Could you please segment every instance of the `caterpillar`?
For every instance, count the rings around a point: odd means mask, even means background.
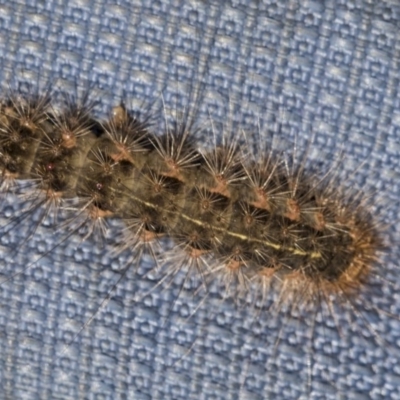
[[[203,291],[192,301],[193,289],[186,273],[188,260],[195,270],[198,262],[160,237],[154,241],[160,266],[153,276],[154,263],[148,253],[139,253],[135,258],[129,250],[136,244],[128,240],[135,235],[110,217],[109,225],[117,224],[111,235],[124,233],[121,247],[126,249],[114,256],[100,249],[105,234],[92,217],[105,207],[100,201],[98,209],[87,215],[84,205],[88,201],[85,196],[71,206],[65,198],[56,198],[54,209],[72,219],[72,225],[62,223],[57,233],[50,229],[53,215],[37,205],[48,199],[31,181],[22,183],[29,200],[26,209],[17,209],[13,220],[14,196],[3,197],[3,226],[8,233],[2,236],[5,280],[18,275],[0,286],[2,297],[1,325],[5,327],[2,354],[5,354],[1,378],[9,398],[78,398],[101,396],[106,398],[369,398],[397,396],[396,223],[391,222],[390,254],[373,263],[374,248],[379,247],[379,227],[376,228],[369,214],[382,214],[384,220],[396,221],[396,155],[392,136],[385,133],[397,131],[387,100],[381,115],[374,110],[378,89],[364,98],[354,94],[355,81],[350,82],[348,92],[342,80],[348,75],[337,75],[341,60],[354,74],[364,76],[359,86],[365,90],[365,82],[372,76],[377,88],[387,88],[381,77],[386,65],[396,65],[396,46],[392,42],[391,20],[387,10],[381,15],[388,25],[382,28],[379,7],[366,4],[366,11],[343,4],[337,9],[333,3],[324,8],[300,3],[299,10],[291,8],[295,2],[243,9],[243,4],[232,3],[209,9],[198,2],[187,3],[188,17],[177,21],[173,10],[104,6],[104,19],[111,17],[110,35],[124,40],[108,41],[108,32],[101,32],[96,56],[87,48],[82,64],[84,72],[118,98],[122,89],[132,92],[132,86],[145,92],[158,90],[166,66],[180,69],[181,53],[142,53],[149,48],[149,38],[177,36],[176,40],[187,48],[186,32],[199,22],[211,20],[220,31],[210,52],[219,56],[230,66],[231,52],[227,50],[240,43],[238,65],[247,60],[252,72],[243,79],[232,72],[232,79],[256,111],[245,117],[255,119],[261,115],[269,126],[271,113],[277,114],[276,103],[288,110],[288,123],[282,128],[287,136],[299,113],[306,132],[312,126],[319,131],[335,129],[335,134],[355,151],[339,165],[349,172],[367,157],[367,150],[377,151],[369,142],[376,135],[377,143],[386,144],[394,169],[388,182],[388,173],[376,153],[361,168],[366,183],[358,181],[356,187],[376,187],[388,196],[384,204],[366,204],[338,193],[335,174],[318,173],[316,179],[301,162],[296,170],[287,167],[281,155],[271,151],[267,142],[254,157],[243,151],[239,139],[226,142],[233,152],[235,173],[239,173],[238,185],[255,170],[248,158],[263,163],[267,173],[269,157],[275,180],[271,185],[287,189],[280,201],[294,191],[301,197],[312,191],[322,198],[335,199],[324,210],[331,207],[335,214],[342,202],[347,205],[343,211],[359,216],[372,240],[364,271],[372,281],[355,289],[351,302],[345,301],[343,310],[350,318],[335,309],[338,299],[333,295],[326,304],[334,304],[334,313],[322,305],[317,292],[305,291],[306,304],[293,287],[280,292],[276,285],[257,284],[268,280],[255,274],[248,285],[233,280],[241,269],[233,268],[237,260],[227,264],[209,253],[205,267],[201,262]],[[81,6],[64,10],[71,24],[60,25],[56,12],[51,27],[62,27],[60,35],[66,38],[58,51],[62,56],[51,58],[54,67],[63,76],[79,69],[75,53],[82,40],[75,27],[88,20],[88,32],[96,32],[94,19],[84,16],[95,14],[103,19],[96,8]],[[27,23],[19,35],[33,39],[22,43],[18,56],[30,71],[41,64],[44,76],[48,71],[52,44],[44,34],[45,45],[41,58],[39,47],[44,29],[30,31]],[[329,44],[325,57],[322,50],[325,36],[321,34],[317,52],[327,66],[325,73],[332,78],[307,76],[309,51],[313,54],[312,46],[301,34],[328,26],[342,39]],[[111,131],[120,119],[133,123],[127,108],[116,107],[116,119],[84,118],[91,127],[84,136],[92,136],[92,130],[107,142],[105,130]],[[378,66],[366,50],[364,75],[356,67],[361,64],[350,55],[358,53],[372,25],[370,45],[374,49],[389,45],[392,64],[386,64],[385,51],[381,52]],[[46,96],[38,96],[43,118],[39,125],[51,130],[66,116],[53,109]],[[189,147],[207,174],[207,157],[218,156],[214,141],[202,150],[201,139],[194,141]],[[220,87],[212,86],[213,96],[223,96],[227,87],[235,92],[236,88],[222,77],[218,62],[208,79]],[[97,315],[98,302],[107,297],[119,275],[113,270],[130,266],[105,308]],[[270,48],[256,34],[251,41],[237,26],[244,20],[256,33],[264,25],[264,36],[274,45]],[[12,113],[5,120],[5,128],[16,118],[14,107],[31,105],[32,98],[16,96],[7,109]],[[158,133],[145,124],[143,156],[157,144]],[[331,145],[318,136],[312,144],[321,153],[310,157],[316,164],[325,154],[320,150]],[[146,32],[144,24],[164,14],[167,29],[161,29],[155,23]],[[3,54],[2,65],[10,81],[16,69]],[[130,35],[117,24],[127,21],[138,31]],[[339,48],[342,41],[354,42],[358,52]],[[126,56],[139,59],[132,71],[124,64]],[[92,226],[94,235],[99,230],[100,238],[90,238],[80,244]],[[238,311],[230,297],[246,297]],[[283,38],[290,36],[297,45],[290,51]],[[50,177],[53,167],[37,171],[43,184],[44,171]],[[45,231],[45,238],[55,237],[55,246],[49,245],[40,234]],[[350,19],[361,15],[360,31]],[[227,197],[225,193],[211,192],[212,198]],[[285,252],[292,246],[282,245],[282,238],[276,243]],[[96,264],[105,266],[101,273],[95,270]],[[157,291],[160,281],[169,287]],[[214,128],[214,135],[220,137],[222,130]],[[292,143],[285,151],[290,153],[296,147]],[[173,283],[168,278],[179,270]],[[75,108],[67,103],[66,114]],[[294,224],[296,212],[288,215]],[[136,82],[135,73],[146,83]],[[79,228],[90,228],[80,236]],[[180,189],[173,195],[184,198]],[[55,309],[52,300],[61,298]],[[84,116],[91,106],[81,108]],[[279,295],[269,297],[276,288]],[[16,253],[8,249],[18,245]],[[315,210],[308,214],[315,219]]]
[[[186,263],[195,264],[195,269],[222,269],[236,281],[251,281],[255,276],[263,282],[273,277],[289,286],[303,296],[307,291],[316,292],[323,297],[338,291],[344,294],[359,286],[375,258],[379,243],[378,234],[365,216],[353,205],[341,205],[333,194],[318,190],[318,184],[304,184],[299,173],[291,177],[283,171],[278,161],[269,158],[259,161],[239,152],[239,145],[235,143],[214,147],[212,151],[198,152],[188,140],[189,131],[177,132],[169,131],[163,135],[151,134],[143,123],[129,114],[122,105],[114,110],[112,119],[101,124],[92,118],[86,106],[71,105],[59,114],[50,111],[47,96],[35,99],[11,98],[1,105],[1,155],[3,186],[8,189],[17,179],[28,179],[36,183],[39,194],[34,196],[40,206],[50,209],[57,207],[62,199],[77,198],[80,204],[77,213],[84,211],[94,223],[101,225],[104,218],[115,217],[123,219],[132,231],[131,249],[163,236],[169,236],[187,255]],[[211,267],[210,254],[219,267]]]
[[[157,262],[161,255],[153,244],[166,236],[174,241],[174,250],[164,261],[164,279],[186,269],[187,274],[200,276],[206,288],[209,280],[221,280],[225,285],[224,292],[253,297],[252,303],[274,291],[279,292],[278,308],[288,308],[291,314],[297,309],[320,306],[322,301],[331,313],[341,303],[355,307],[352,298],[366,281],[382,244],[378,231],[358,197],[346,203],[331,180],[305,178],[300,170],[290,168],[271,152],[262,152],[261,158],[251,157],[250,146],[239,145],[238,141],[214,143],[211,150],[201,150],[194,145],[190,130],[184,125],[161,134],[153,133],[148,125],[126,109],[123,104],[113,109],[111,117],[105,121],[98,121],[91,115],[92,103],[75,103],[67,96],[62,111],[51,105],[50,94],[39,96],[12,96],[2,102],[0,109],[0,157],[3,191],[12,190],[19,179],[30,183],[22,189],[22,195],[27,198],[26,213],[44,210],[41,220],[61,209],[76,215],[64,228],[76,234],[82,227],[87,230],[86,238],[97,230],[104,232],[105,220],[116,217],[126,224],[122,247],[132,254],[132,260],[139,260],[146,251]]]

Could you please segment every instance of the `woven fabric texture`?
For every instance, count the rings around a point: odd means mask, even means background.
[[[81,244],[79,236],[68,237],[41,224],[25,243],[26,229],[35,225],[35,216],[29,216],[13,229],[5,227],[0,242],[0,272],[2,281],[36,261],[22,273],[0,285],[0,399],[300,399],[400,399],[400,322],[390,315],[376,312],[375,307],[400,316],[398,227],[400,179],[400,7],[398,1],[349,0],[247,0],[216,1],[196,0],[47,0],[0,0],[0,77],[4,89],[17,87],[19,81],[44,89],[48,83],[61,92],[76,93],[85,88],[100,102],[96,110],[101,117],[123,98],[137,108],[160,103],[158,118],[162,118],[162,104],[173,115],[185,109],[195,93],[200,93],[199,120],[214,120],[216,135],[228,120],[233,127],[266,136],[290,152],[307,153],[309,165],[337,168],[339,177],[352,175],[353,184],[375,198],[377,219],[392,225],[387,232],[392,245],[382,260],[382,275],[394,285],[380,283],[364,305],[356,304],[359,314],[339,315],[340,335],[328,313],[290,319],[264,312],[257,316],[251,308],[239,308],[229,297],[225,300],[218,285],[212,286],[206,299],[186,286],[181,290],[183,276],[157,286],[164,272],[150,272],[154,265],[144,256],[138,272],[129,270],[99,313],[95,313],[121,276],[121,272],[130,255],[112,255],[113,244],[90,238]],[[22,211],[15,199],[2,202],[1,225]],[[80,329],[96,314],[90,325]]]

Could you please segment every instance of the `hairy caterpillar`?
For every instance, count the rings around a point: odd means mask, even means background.
[[[27,272],[26,285],[17,283],[19,278],[23,282],[22,276],[2,287],[8,288],[4,295],[4,302],[6,313],[11,299],[16,298],[23,308],[14,307],[14,319],[8,324],[7,338],[14,338],[12,343],[7,342],[7,365],[14,365],[18,370],[21,381],[10,387],[41,397],[51,396],[64,398],[96,393],[112,398],[115,393],[129,393],[136,398],[144,397],[150,393],[155,397],[168,397],[183,398],[187,397],[198,398],[200,393],[205,397],[213,395],[218,398],[224,398],[229,391],[230,396],[255,397],[278,397],[281,389],[284,398],[298,398],[308,374],[299,372],[305,367],[309,348],[307,340],[301,342],[306,322],[301,323],[291,330],[287,318],[283,318],[283,332],[288,338],[284,344],[282,338],[275,354],[272,350],[279,334],[279,322],[261,320],[251,324],[255,317],[251,306],[241,310],[236,318],[230,302],[220,302],[221,293],[213,291],[207,298],[212,304],[212,310],[201,308],[195,315],[204,323],[194,323],[192,318],[185,322],[183,317],[189,315],[197,305],[190,308],[191,290],[184,290],[183,299],[181,295],[176,302],[175,311],[169,316],[172,305],[171,296],[175,297],[181,285],[172,286],[170,291],[166,290],[156,299],[152,292],[138,304],[132,300],[137,293],[144,293],[151,290],[153,283],[144,278],[142,282],[133,276],[124,280],[124,285],[120,286],[111,303],[104,312],[104,325],[99,327],[96,319],[79,337],[77,343],[70,346],[67,355],[54,363],[48,359],[46,354],[54,354],[54,347],[58,356],[63,351],[51,339],[53,332],[63,332],[63,330],[46,325],[47,320],[43,314],[36,312],[48,298],[63,296],[65,307],[60,313],[71,319],[66,322],[61,321],[55,324],[67,326],[67,337],[62,340],[62,348],[96,309],[96,300],[104,298],[112,283],[107,281],[100,284],[97,272],[92,272],[92,281],[88,285],[85,276],[90,275],[90,268],[96,263],[109,266],[112,257],[97,250],[99,243],[96,241],[83,244],[77,251],[74,244],[61,243],[51,254],[58,262],[51,260],[40,260],[39,265]],[[385,398],[396,385],[395,355],[384,360],[384,370],[371,361],[376,359],[384,345],[378,344],[371,333],[366,353],[362,353],[364,342],[360,347],[355,344],[362,325],[362,317],[353,314],[356,321],[349,325],[346,317],[341,325],[342,329],[354,330],[353,335],[343,334],[330,347],[330,337],[336,337],[334,324],[328,314],[322,314],[327,320],[318,321],[316,332],[313,337],[316,348],[312,351],[318,362],[314,363],[316,369],[312,384],[312,396],[336,396],[335,385],[326,384],[326,379],[319,380],[319,366],[324,364],[333,376],[340,391],[350,398],[360,394],[369,395],[373,398]],[[361,143],[350,157],[355,165],[359,165],[367,156],[369,147],[368,135],[353,136],[355,132],[365,129],[375,121],[378,126],[377,130],[384,144],[387,137],[384,132],[387,127],[384,117],[380,119],[373,112],[367,116],[359,108],[354,111],[356,123],[352,124],[344,117],[338,121],[344,125],[336,132],[344,143]],[[265,103],[272,102],[277,93],[282,93],[282,107],[291,110],[287,117],[291,123],[297,112],[302,113],[313,97],[314,91],[306,92],[311,96],[304,99],[292,95],[293,86],[281,85],[280,80],[284,75],[265,71],[262,76],[265,81],[272,82],[272,90],[265,98]],[[391,184],[384,168],[380,181],[377,181],[378,158],[375,152],[368,169],[364,164],[362,176],[367,180],[366,186],[379,185],[379,190],[385,191],[388,195],[390,205],[385,213],[387,220],[395,217],[396,186]],[[377,296],[373,297],[382,310],[396,311],[396,305],[392,305],[393,300],[397,305],[395,295],[383,287],[382,291],[387,295],[382,300]],[[288,64],[287,77],[282,79],[284,83],[303,84],[301,70]],[[319,132],[318,121],[335,121],[337,111],[322,101],[324,118],[320,117],[315,124]],[[196,342],[193,351],[182,359],[183,366],[178,364],[173,369],[163,369],[165,363],[160,361],[165,354],[171,364],[187,352],[193,342]],[[386,278],[392,280],[396,279],[396,273],[390,270],[390,265],[396,265],[396,249],[391,249],[391,263],[382,262]],[[124,86],[128,90],[133,85],[131,81],[124,81],[126,74],[125,66],[117,70],[117,88]],[[32,252],[36,246],[41,253],[49,249],[44,242],[37,242],[34,235],[27,244]],[[262,85],[253,88],[254,81],[244,84],[243,93],[250,93],[257,98],[257,90],[264,94]],[[236,30],[232,31],[231,24],[235,19],[227,12],[228,18],[221,30],[235,38],[237,34]],[[269,21],[268,28],[278,30],[278,36],[295,29],[283,24],[283,28],[274,21]],[[159,341],[172,349],[169,353],[161,353],[163,347],[151,338],[156,326],[160,330]],[[396,324],[391,324],[393,332],[382,326],[381,331],[387,333],[392,347],[396,341]],[[101,67],[95,66],[94,73],[102,84],[114,86],[102,74]],[[344,355],[336,355],[343,346],[347,351],[349,362],[341,362],[335,371],[336,359],[343,359]],[[39,379],[42,372],[41,364],[46,371],[46,366],[55,365],[54,374],[44,374],[44,379]],[[65,271],[62,285],[56,276],[54,281],[47,278],[57,271]],[[145,75],[156,76],[148,72],[155,61],[150,55],[146,60]],[[35,335],[43,335],[51,340],[42,349]],[[329,21],[330,7],[326,12],[314,13],[323,22]],[[158,325],[154,312],[167,317],[166,326]],[[323,358],[324,341],[329,343],[327,353],[331,350],[333,355],[327,360]],[[63,59],[58,59],[60,69],[67,68],[76,69],[74,62],[67,65]],[[28,264],[23,250],[18,255],[20,267]],[[9,257],[7,261],[8,276],[12,274],[15,265]],[[7,383],[12,385],[13,369],[6,369]],[[305,115],[301,114],[305,121],[319,115],[318,110]],[[146,41],[136,37],[137,41],[137,53],[141,54],[141,43],[145,47]],[[120,324],[126,318],[135,323],[120,330]],[[249,107],[255,107],[254,119],[260,115],[260,110],[252,100]],[[237,11],[233,4],[220,8],[231,13]],[[276,53],[269,54],[267,49],[261,48],[267,55],[267,66]],[[18,300],[17,294],[26,292],[30,294],[24,301]],[[362,106],[371,105],[366,100],[356,97],[354,103],[361,102]],[[62,382],[60,391],[51,387],[51,382]],[[339,82],[332,79],[331,83],[339,92],[342,90]],[[127,343],[128,338],[132,338],[132,345],[119,346],[121,339]],[[307,45],[301,42],[298,48],[299,52],[307,51]],[[276,373],[266,370],[267,361],[274,366]],[[346,21],[342,24],[339,16],[339,26],[344,29],[341,34],[346,35]],[[277,20],[282,20],[282,9],[278,7],[276,12]],[[325,145],[317,141],[312,145],[320,151]],[[20,331],[25,326],[34,331],[29,335]],[[20,55],[30,54],[28,45],[21,50]],[[212,70],[210,76],[219,82],[220,78],[219,71],[214,75]],[[232,351],[228,343],[233,334],[235,344]],[[297,15],[302,15],[309,6],[304,4]],[[191,384],[181,382],[181,376],[190,378]],[[190,24],[182,24],[182,29],[178,29],[178,36]],[[216,315],[215,322],[207,320],[207,315]],[[114,367],[120,368],[121,373],[115,378]],[[153,87],[149,84],[140,86],[144,90],[149,90]],[[357,10],[348,10],[350,16],[357,16]],[[293,126],[289,123],[282,130],[287,132]],[[27,58],[27,62],[30,69],[36,65]],[[345,116],[352,112],[345,108],[341,113]],[[335,61],[334,46],[332,46],[330,55]],[[108,268],[101,276],[107,276],[112,275]],[[74,46],[73,39],[66,41],[67,46]],[[171,26],[178,26],[176,21],[171,17]],[[4,58],[2,63],[8,65],[8,71],[13,70]],[[108,13],[114,13],[113,7],[106,7]],[[223,57],[229,58],[223,51],[216,47]],[[377,70],[375,64],[371,64],[372,74]],[[366,376],[360,386],[357,378]],[[251,55],[259,55],[258,51],[249,50]],[[190,327],[193,333],[188,333],[183,327]],[[298,60],[288,57],[295,66]],[[145,19],[151,17],[142,9]],[[78,391],[75,387],[77,382],[82,386]],[[106,62],[109,53],[102,53]],[[396,130],[396,123],[393,119],[392,129]],[[124,261],[120,260],[114,264],[124,265]],[[386,29],[386,35],[390,38],[390,29]],[[329,95],[328,91],[322,90],[322,95]],[[62,234],[55,242],[57,243],[63,239]],[[18,349],[13,357],[11,349]],[[41,290],[41,285],[47,285],[46,290]],[[70,236],[69,241],[80,240]],[[397,164],[393,164],[395,177]],[[38,377],[30,381],[31,374]],[[350,169],[345,159],[344,167]],[[329,125],[322,124],[322,131]],[[97,364],[90,357],[100,360]],[[124,20],[116,11],[119,20]],[[350,343],[345,342],[345,338],[350,338]],[[343,126],[352,127],[346,131]],[[80,14],[70,12],[75,17]],[[394,152],[393,163],[397,159]],[[69,261],[64,260],[69,253]],[[83,348],[82,357],[78,354]],[[269,124],[268,113],[265,118]],[[250,13],[249,22],[254,14]],[[242,389],[242,381],[246,383]],[[305,130],[310,125],[305,124]],[[365,310],[362,304],[360,310]],[[123,318],[124,313],[130,313]],[[98,318],[102,319],[103,312]],[[89,11],[96,13],[96,9]],[[305,24],[310,23],[307,18]],[[335,56],[340,57],[342,52]],[[87,254],[92,254],[92,259]],[[217,313],[218,308],[222,313]],[[383,317],[383,313],[378,314]]]
[[[46,96],[29,98],[15,96],[3,102],[1,109],[1,155],[3,190],[12,190],[16,180],[27,179],[30,184],[22,189],[27,195],[27,207],[23,214],[44,210],[40,222],[54,211],[67,208],[72,215],[70,224],[63,223],[65,231],[77,234],[81,227],[87,229],[90,235],[96,227],[103,228],[105,219],[116,216],[124,221],[126,233],[123,245],[138,263],[144,249],[150,248],[150,255],[167,263],[163,270],[164,278],[182,271],[198,274],[205,281],[220,279],[225,283],[225,292],[229,293],[237,284],[246,297],[255,293],[253,301],[265,301],[271,292],[279,292],[278,307],[287,308],[291,314],[311,306],[318,309],[324,302],[333,318],[338,302],[351,308],[357,307],[353,297],[368,276],[380,245],[379,236],[367,215],[358,202],[347,204],[331,189],[332,181],[304,181],[300,171],[287,170],[271,152],[264,158],[250,158],[247,150],[241,153],[235,142],[199,152],[189,139],[190,130],[168,131],[163,135],[153,134],[144,123],[130,115],[123,106],[115,108],[111,119],[101,123],[92,118],[88,104],[75,105],[69,101],[63,111],[58,112],[50,106],[50,98]],[[151,244],[165,236],[174,239],[175,248],[164,260]],[[77,198],[78,204],[68,206],[68,198]],[[367,323],[370,334],[377,333]],[[11,226],[21,223],[18,216]],[[265,315],[259,311],[256,319]]]

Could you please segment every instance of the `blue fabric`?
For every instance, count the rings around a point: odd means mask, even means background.
[[[91,318],[118,279],[129,254],[111,255],[115,234],[104,245],[94,238],[80,244],[80,236],[67,238],[44,223],[26,243],[20,243],[35,222],[32,216],[0,237],[1,281],[8,278],[42,256],[33,266],[0,286],[0,399],[296,399],[400,399],[400,369],[399,364],[400,322],[390,315],[374,311],[374,306],[400,316],[400,300],[398,292],[400,250],[398,244],[400,119],[399,95],[400,47],[399,37],[400,7],[397,1],[354,0],[328,1],[209,1],[161,0],[157,1],[57,0],[0,0],[0,71],[3,88],[14,87],[22,80],[43,88],[50,83],[58,89],[72,93],[89,87],[101,102],[96,111],[103,116],[122,99],[130,99],[135,108],[164,102],[168,111],[178,116],[194,93],[201,93],[200,118],[215,121],[216,131],[230,118],[238,131],[243,127],[249,132],[257,132],[259,124],[267,141],[273,135],[275,145],[300,155],[308,150],[309,165],[322,171],[333,164],[343,181],[357,169],[350,184],[371,194],[377,219],[390,225],[387,236],[392,243],[377,272],[394,285],[377,281],[366,303],[354,305],[363,315],[337,315],[341,335],[327,309],[318,315],[291,319],[265,311],[258,315],[250,307],[238,308],[230,298],[223,300],[220,286],[213,285],[204,303],[202,293],[195,295],[188,282],[180,292],[182,276],[178,276],[173,283],[155,286],[166,270],[153,273],[151,259],[143,258],[139,271],[129,270],[112,295],[110,301],[81,333],[81,327]],[[2,203],[2,226],[21,208],[15,198]],[[372,325],[376,335],[363,322],[364,316]],[[309,365],[312,369],[311,389],[308,385]]]

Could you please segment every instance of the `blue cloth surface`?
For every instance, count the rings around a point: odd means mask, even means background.
[[[250,306],[240,308],[216,283],[205,298],[203,292],[196,293],[189,282],[182,287],[182,274],[157,286],[166,273],[164,268],[153,273],[154,264],[149,257],[142,257],[138,271],[131,268],[114,288],[126,263],[131,261],[127,252],[116,256],[112,253],[120,226],[115,222],[105,243],[95,237],[81,243],[80,235],[66,237],[60,226],[56,233],[47,220],[24,242],[39,216],[30,215],[15,227],[6,225],[13,215],[21,215],[21,205],[11,197],[4,200],[1,208],[0,277],[0,315],[0,399],[400,399],[400,321],[399,273],[400,83],[400,6],[398,1],[353,0],[323,1],[239,0],[233,1],[177,0],[142,1],[73,0],[0,0],[0,75],[4,91],[22,81],[44,89],[50,83],[57,90],[74,93],[87,88],[100,103],[95,110],[102,117],[123,98],[138,109],[155,104],[157,119],[163,119],[162,106],[178,118],[198,93],[199,120],[214,121],[214,132],[221,137],[221,125],[228,131],[255,133],[299,157],[306,152],[309,167],[323,172],[332,167],[339,178],[371,197],[372,211],[387,228],[388,249],[377,266],[372,292],[334,320],[328,311],[292,317],[266,309],[259,314]],[[111,290],[110,300],[101,307]],[[274,299],[268,297],[265,308]]]

